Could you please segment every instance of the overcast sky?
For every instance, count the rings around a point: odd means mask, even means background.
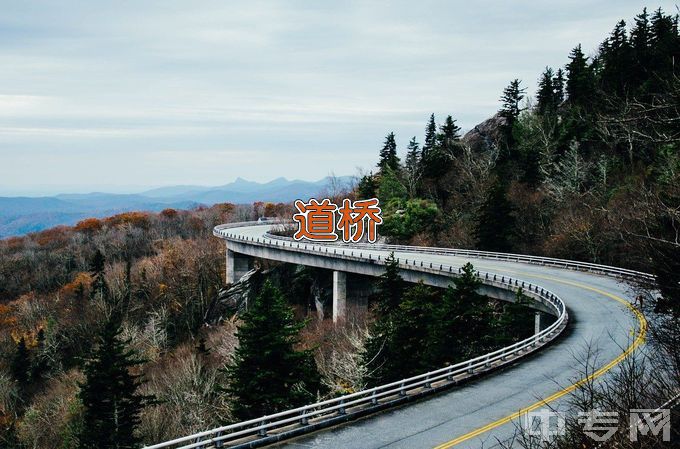
[[[331,173],[345,175],[372,168],[385,133],[395,131],[401,151],[413,134],[421,140],[427,115],[451,115],[467,130],[497,111],[499,94],[512,78],[521,78],[531,93],[544,66],[564,66],[569,50],[580,42],[591,54],[620,18],[629,22],[646,4],[629,0],[585,1],[450,1],[358,2],[290,1],[120,1],[111,2],[4,0],[0,20],[0,195],[100,190],[128,191],[150,186],[178,184],[221,185],[240,177],[263,182],[281,176],[315,181]],[[649,9],[677,10],[672,2],[647,3]]]

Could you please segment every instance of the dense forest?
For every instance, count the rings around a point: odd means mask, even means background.
[[[678,296],[680,233],[680,123],[680,41],[677,16],[645,10],[635,17],[631,27],[621,20],[595,54],[587,57],[579,44],[570,52],[565,68],[547,68],[538,78],[538,91],[530,98],[519,79],[512,80],[501,96],[501,108],[495,116],[463,135],[451,115],[438,125],[433,114],[426,123],[422,144],[414,136],[402,153],[398,150],[393,132],[386,135],[376,172],[363,175],[357,189],[360,197],[379,196],[386,219],[380,231],[394,241],[544,255],[653,271],[662,278],[669,298]]]
[[[323,298],[328,295],[328,272],[259,261],[259,269],[244,285],[224,286],[224,246],[211,234],[214,225],[269,216],[291,217],[292,205],[256,203],[250,206],[223,204],[187,211],[168,209],[158,213],[127,213],[0,241],[0,446],[10,448],[133,448],[298,405],[442,366],[520,339],[534,331],[520,292],[517,303],[500,303],[478,295],[473,266],[466,265],[455,285],[445,290],[403,283],[394,260],[388,260],[367,314],[336,327],[323,318]],[[680,55],[678,17],[644,10],[630,26],[621,20],[593,56],[575,46],[564,68],[545,68],[533,99],[528,96],[520,80],[512,80],[501,96],[501,111],[463,136],[451,115],[438,124],[433,114],[427,121],[422,145],[415,136],[401,152],[392,133],[387,134],[375,172],[362,175],[353,192],[330,192],[340,196],[381,199],[385,221],[379,231],[388,241],[548,255],[633,268],[656,273],[662,296],[653,306],[661,320],[651,333],[653,342],[675,358],[662,368],[678,377],[680,291],[680,79],[674,62]],[[575,447],[570,439],[560,447]]]

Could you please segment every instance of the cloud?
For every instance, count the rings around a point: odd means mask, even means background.
[[[543,67],[564,65],[569,50],[579,42],[592,51],[620,18],[630,19],[642,9],[638,2],[609,0],[595,4],[581,0],[554,2],[483,0],[474,3],[445,1],[341,2],[258,1],[240,2],[167,0],[163,1],[99,3],[80,0],[45,2],[28,1],[5,4],[0,22],[0,55],[5,69],[0,72],[0,178],[6,186],[30,186],[32,173],[40,173],[41,181],[52,185],[102,184],[159,185],[173,183],[222,184],[238,176],[260,180],[281,176],[317,179],[329,173],[350,174],[356,166],[371,167],[386,132],[395,131],[402,149],[412,135],[421,136],[429,113],[450,114],[468,129],[495,112],[501,91],[510,80],[519,76],[531,91]],[[674,10],[672,2],[661,2],[666,11]],[[92,175],[105,166],[105,176]]]

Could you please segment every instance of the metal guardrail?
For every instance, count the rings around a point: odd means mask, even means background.
[[[507,364],[536,350],[556,338],[566,326],[568,315],[564,302],[555,294],[537,285],[514,278],[478,271],[478,276],[483,283],[513,291],[522,289],[525,295],[552,308],[558,318],[548,328],[526,339],[492,352],[452,365],[405,379],[331,399],[246,421],[224,426],[150,446],[144,449],[207,449],[229,447],[253,447],[260,443],[276,441],[285,435],[304,433],[305,428],[314,429],[334,423],[339,417],[378,410],[409,396],[422,395],[457,383],[469,377]],[[216,226],[213,232],[217,237],[261,246],[278,247],[293,251],[327,255],[331,257],[362,260],[372,263],[384,264],[385,260],[353,249],[368,249],[423,253],[461,255],[541,264],[588,271],[620,277],[628,277],[637,272],[590,264],[538,257],[441,248],[411,247],[396,245],[381,245],[305,244],[288,238],[270,235],[263,237],[249,237],[229,232],[232,228],[260,225],[257,221]],[[400,267],[411,270],[437,272],[447,275],[457,275],[461,270],[448,265],[417,262],[414,258],[411,263],[399,261]],[[337,246],[347,246],[338,251]]]
[[[323,244],[329,246],[363,248],[377,250],[385,250],[399,252],[423,253],[470,257],[476,258],[509,261],[557,267],[580,271],[584,271],[618,277],[633,279],[642,279],[653,281],[655,277],[645,272],[592,263],[555,258],[508,253],[435,247],[379,244],[331,242]],[[286,241],[295,241],[291,238],[272,234],[268,232],[264,235],[268,238]]]

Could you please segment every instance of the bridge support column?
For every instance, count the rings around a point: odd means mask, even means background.
[[[235,252],[227,248],[226,251],[226,284],[232,284],[236,282],[250,270],[249,263],[249,258],[246,256]]]
[[[540,332],[541,330],[541,312],[537,311],[535,313],[535,328],[534,332],[535,334]]]
[[[333,271],[333,322],[336,323],[345,319],[346,315],[346,294],[347,290],[346,279],[346,273],[339,271]]]

